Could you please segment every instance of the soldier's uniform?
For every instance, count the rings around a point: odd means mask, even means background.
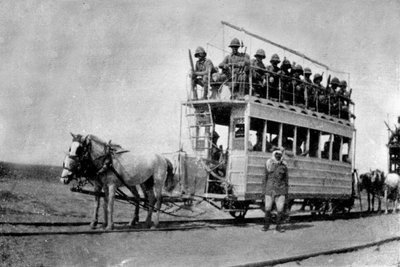
[[[327,99],[325,89],[321,84],[323,78],[321,77],[323,76],[318,73],[316,73],[313,78],[313,83],[315,84],[314,91],[315,89],[316,99],[315,97],[316,103],[316,107],[318,112],[323,112],[328,109],[327,103]]]
[[[265,59],[265,53],[263,49],[258,49],[255,55],[254,56],[255,58],[251,60],[250,64],[251,68],[252,80],[252,84],[256,95],[257,95],[262,98],[266,98],[266,91],[264,87],[265,76],[265,72],[266,68],[262,60]]]
[[[302,106],[305,107],[305,90],[304,85],[300,79],[301,79],[300,76],[303,75],[303,70],[301,65],[298,65],[294,66],[294,67],[292,84],[295,96],[295,100],[294,104],[298,106]]]
[[[277,65],[281,62],[278,55],[277,54],[273,54],[270,60],[271,65],[267,66],[267,70],[272,73],[268,73],[268,77],[269,97],[271,99],[278,100],[279,98],[279,75],[280,69]]]
[[[338,91],[339,108],[340,118],[342,118],[348,120],[349,118],[350,112],[349,108],[350,96],[349,92],[347,92],[347,83],[345,80],[341,80],[339,85],[340,89]]]
[[[330,84],[331,84],[330,90],[328,90],[328,91],[330,95],[329,101],[330,107],[330,115],[332,115],[336,117],[339,117],[339,98],[337,90],[340,83],[339,79],[336,77],[335,77],[331,80]]]
[[[198,47],[195,52],[195,53],[194,57],[199,58],[195,65],[195,67],[194,72],[192,76],[194,88],[193,91],[193,98],[197,100],[197,94],[196,85],[200,85],[204,88],[203,95],[203,99],[207,99],[209,81],[211,76],[215,71],[215,69],[211,60],[207,58],[206,57],[206,53],[203,47]]]
[[[246,83],[248,75],[250,62],[250,56],[246,53],[242,53],[238,52],[240,45],[240,41],[235,37],[228,46],[232,48],[232,53],[226,56],[223,61],[219,64],[219,68],[221,68],[223,72],[231,81],[228,85],[231,91],[232,97],[235,98],[238,96],[243,96],[248,90],[248,86],[246,86]]]
[[[282,63],[280,68],[281,68],[280,72],[281,76],[281,86],[282,98],[284,102],[288,103],[292,103],[293,101],[293,97],[292,82],[291,84],[292,78],[292,66],[290,62],[290,61],[285,58]]]
[[[312,87],[312,82],[310,78],[310,77],[312,73],[311,69],[307,67],[307,68],[304,69],[304,77],[305,97],[307,101],[306,106],[307,104],[307,108],[314,109],[316,109],[315,92],[313,85]]]

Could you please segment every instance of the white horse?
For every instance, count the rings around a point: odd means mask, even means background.
[[[104,202],[104,226],[108,230],[113,229],[113,207],[116,190],[122,186],[126,186],[138,201],[141,199],[135,186],[140,185],[148,205],[148,213],[146,221],[147,226],[151,228],[151,218],[155,203],[157,216],[153,226],[157,227],[159,223],[159,216],[162,198],[162,190],[164,189],[168,192],[172,191],[177,183],[173,173],[173,167],[171,162],[163,156],[157,154],[145,155],[138,155],[125,150],[118,152],[122,148],[120,146],[107,143],[93,135],[88,135],[84,137],[80,135],[75,135],[71,133],[73,140],[68,154],[63,163],[63,171],[61,177],[61,182],[68,184],[73,179],[77,177],[86,177],[94,183],[94,191],[97,193],[95,199],[95,207],[91,224],[91,228],[95,228],[98,222],[98,213],[100,202],[100,195],[102,189],[105,193]],[[139,205],[136,205],[135,213],[129,225],[133,225],[139,221]]]
[[[388,203],[390,199],[394,201],[394,205],[393,212],[397,213],[397,208],[398,200],[400,196],[400,175],[399,175],[395,173],[390,173],[386,176],[384,184],[384,197],[386,204],[385,210],[385,214],[389,213],[388,212],[388,207],[389,203]]]

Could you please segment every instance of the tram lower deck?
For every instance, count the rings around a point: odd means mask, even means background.
[[[207,197],[215,199],[233,199],[239,201],[257,201],[262,199],[265,174],[265,162],[271,157],[272,147],[284,147],[286,156],[284,160],[288,163],[289,175],[289,199],[346,199],[351,198],[353,191],[353,143],[355,129],[351,122],[293,106],[248,96],[245,100],[217,100],[189,101],[184,103],[188,111],[186,115],[192,121],[189,126],[193,150],[201,164],[192,164],[192,167],[203,168],[204,182],[200,182],[199,171],[195,172],[197,177],[188,180],[197,179],[196,186],[198,194],[200,190]],[[226,129],[223,133],[216,133],[222,127]],[[225,140],[225,149],[222,148],[221,140]],[[215,152],[220,153],[215,158]]]

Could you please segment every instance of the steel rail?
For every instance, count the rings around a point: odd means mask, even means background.
[[[315,257],[325,255],[339,254],[351,252],[371,247],[382,245],[382,244],[396,241],[400,241],[400,236],[396,236],[381,240],[358,245],[341,248],[322,251],[318,252],[314,252],[301,255],[294,256],[282,258],[263,261],[238,265],[234,265],[234,267],[248,267],[269,266],[273,266],[278,264],[282,264],[286,263],[295,262],[299,265],[301,265],[300,261],[306,260],[306,259]]]
[[[96,229],[92,230],[68,231],[36,231],[14,232],[0,232],[0,236],[29,236],[52,235],[71,235],[88,234],[88,235],[97,234],[127,232],[167,231],[194,230],[209,228],[213,229],[238,225],[242,226],[248,224],[262,224],[264,217],[252,217],[254,218],[236,219],[232,218],[226,219],[210,219],[188,220],[181,220],[161,221],[160,224],[162,227],[153,229],[145,228],[130,228],[111,230],[102,230]],[[370,213],[372,212],[353,212],[346,214],[320,215],[310,215],[306,214],[300,215],[294,215],[290,216],[290,223],[308,222],[315,221],[331,221],[339,219],[356,219],[364,217],[379,216],[378,212]],[[0,225],[24,225],[38,227],[52,227],[75,226],[88,226],[91,222],[13,222],[1,221]],[[176,227],[168,227],[168,225],[179,224],[189,224],[204,223],[203,225],[192,225]],[[115,222],[116,225],[125,224],[123,227],[127,227],[128,222],[120,221],[122,222]]]

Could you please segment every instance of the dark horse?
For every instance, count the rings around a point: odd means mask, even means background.
[[[63,171],[61,177],[61,181],[66,184],[76,177],[85,177],[92,181],[94,185],[94,191],[97,193],[95,198],[96,202],[91,227],[95,228],[98,222],[98,211],[100,203],[100,195],[102,189],[105,193],[104,204],[104,227],[109,230],[113,228],[113,207],[116,190],[122,186],[126,186],[132,193],[139,202],[140,196],[137,190],[136,186],[140,185],[148,206],[148,214],[146,220],[147,227],[151,227],[151,218],[155,203],[157,216],[153,226],[157,227],[159,222],[159,215],[162,202],[162,190],[164,189],[168,192],[172,191],[177,183],[174,177],[172,164],[169,160],[162,156],[157,154],[145,155],[138,155],[125,150],[122,150],[120,146],[105,142],[93,135],[84,136],[71,134],[73,138],[68,154],[63,163]],[[130,225],[133,225],[139,221],[139,205],[136,205],[135,212]]]
[[[372,211],[374,211],[374,207],[375,195],[378,199],[378,211],[381,211],[381,198],[383,195],[384,183],[385,177],[384,172],[379,170],[380,169],[376,169],[369,172],[370,173],[365,173],[360,175],[360,181],[359,185],[360,187],[360,191],[365,190],[366,190],[367,194],[368,202],[368,211],[370,211],[372,205]],[[370,196],[370,195],[372,195],[372,202]]]

